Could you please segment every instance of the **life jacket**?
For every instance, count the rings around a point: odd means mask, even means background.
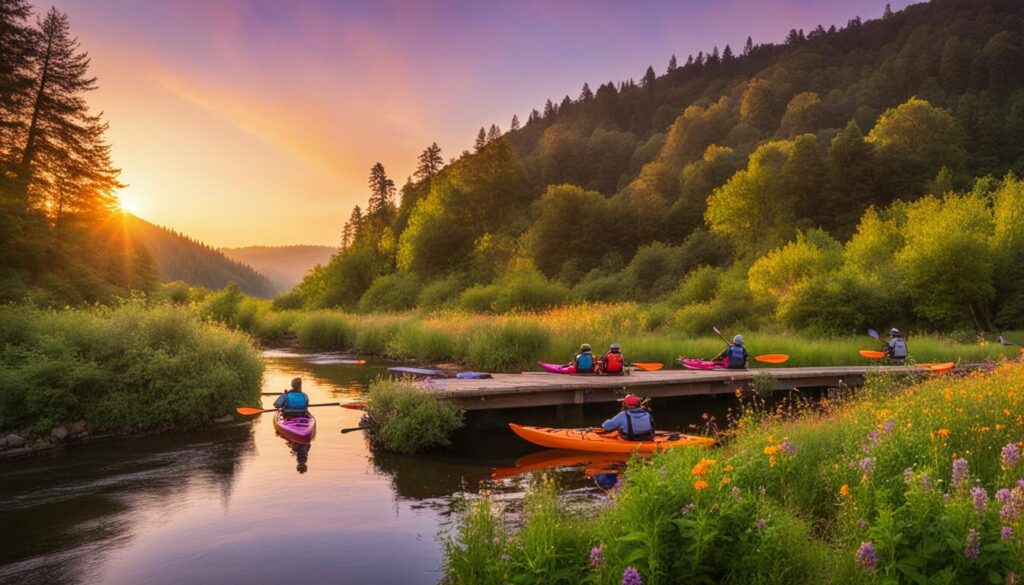
[[[746,349],[741,345],[731,344],[724,353],[724,361],[727,368],[732,369],[741,369],[745,367],[748,356]]]
[[[298,416],[307,415],[309,402],[308,397],[305,393],[300,391],[288,391],[285,395],[285,402],[282,411],[286,416]]]
[[[901,337],[896,337],[891,339],[887,345],[887,353],[890,358],[895,359],[905,359],[908,355],[908,348],[905,340]]]
[[[575,373],[582,374],[586,374],[593,373],[594,367],[594,359],[591,352],[582,352],[577,355],[574,361],[575,369]]]
[[[603,371],[606,373],[621,373],[623,370],[623,355],[619,352],[608,352],[604,357]]]
[[[627,426],[627,431],[624,436],[627,440],[634,441],[648,441],[653,440],[654,432],[654,425],[653,416],[648,412],[641,408],[625,410]]]

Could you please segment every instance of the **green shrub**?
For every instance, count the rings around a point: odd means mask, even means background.
[[[0,307],[0,430],[28,429],[42,433],[57,425],[85,419],[94,431],[122,432],[197,428],[241,405],[257,403],[264,367],[255,348],[246,336],[200,320],[188,309],[165,305],[147,306],[137,300],[110,308],[46,311],[21,307]]]
[[[325,311],[318,311],[310,313],[296,321],[293,327],[300,343],[303,347],[321,350],[346,350],[352,346],[354,339],[353,330],[348,317],[340,313]]]
[[[613,301],[628,298],[629,290],[622,272],[617,272],[609,274],[597,269],[590,272],[590,273],[572,289],[571,298],[576,301],[589,301],[593,302],[602,301]]]
[[[478,313],[489,312],[494,310],[499,295],[501,291],[500,287],[495,284],[490,285],[476,285],[467,289],[460,294],[458,300],[458,306],[465,310]]]
[[[372,439],[387,450],[402,453],[417,453],[449,445],[451,435],[463,425],[464,413],[451,403],[423,390],[408,382],[380,379],[370,385],[368,405],[368,414],[375,426]]]
[[[406,272],[399,272],[376,278],[360,299],[358,307],[360,311],[365,313],[407,310],[415,306],[419,289],[419,281],[414,274]]]
[[[202,318],[216,321],[225,324],[234,324],[239,308],[243,302],[244,295],[235,283],[229,283],[226,287],[208,296],[200,305],[198,309],[199,314]]]
[[[444,539],[446,581],[452,585],[473,585],[487,583],[502,583],[508,574],[508,561],[503,556],[508,538],[503,519],[495,511],[491,499],[483,498],[468,503],[468,510],[464,511],[454,535]]]
[[[393,357],[408,358],[417,358],[431,360],[451,359],[456,356],[455,343],[451,333],[426,324],[413,321],[405,324],[398,329],[387,345],[387,353]]]
[[[442,308],[453,306],[459,301],[459,294],[464,288],[463,279],[456,275],[452,275],[447,277],[434,281],[424,286],[420,292],[417,303],[419,308],[426,311],[431,311]]]
[[[494,302],[494,308],[497,312],[502,313],[518,310],[532,311],[547,309],[564,303],[569,295],[569,291],[564,285],[547,280],[541,273],[535,270],[522,270],[510,274],[499,280],[496,284],[499,288],[499,292]]]
[[[708,266],[700,266],[689,273],[680,281],[676,290],[670,298],[671,302],[678,305],[686,305],[709,301],[714,298],[722,273],[722,269]]]

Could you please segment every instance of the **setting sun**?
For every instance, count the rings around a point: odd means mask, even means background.
[[[118,198],[118,209],[122,212],[134,215],[138,215],[139,207],[137,201],[130,198],[124,197],[123,196]]]

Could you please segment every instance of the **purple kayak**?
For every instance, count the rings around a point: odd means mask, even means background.
[[[715,370],[726,369],[722,361],[716,361],[687,358],[679,358],[678,361],[684,368],[694,370]]]
[[[288,440],[297,443],[310,443],[314,436],[316,431],[316,422],[313,415],[286,417],[280,411],[275,414],[274,421],[275,428],[279,435]]]

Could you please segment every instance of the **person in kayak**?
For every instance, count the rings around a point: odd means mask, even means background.
[[[580,346],[580,351],[571,363],[566,365],[566,367],[574,367],[576,374],[593,374],[595,370],[595,363],[590,344],[585,343]]]
[[[308,409],[309,401],[308,397],[302,390],[302,382],[301,378],[297,377],[291,381],[291,388],[287,390],[279,397],[275,401],[273,405],[276,408],[281,409],[285,416],[304,416],[308,415]]]
[[[902,364],[909,355],[908,347],[900,331],[895,328],[889,330],[890,338],[886,344],[884,349],[889,359]]]
[[[622,410],[614,417],[602,423],[602,428],[606,431],[618,430],[622,438],[632,441],[649,441],[654,439],[654,422],[653,417],[647,410],[642,407],[640,398],[633,394],[628,394],[623,400]]]
[[[715,361],[722,360],[726,368],[731,369],[746,369],[749,358],[749,354],[744,346],[744,339],[742,335],[737,335],[733,338],[733,342],[715,357],[710,361]]]
[[[620,375],[624,373],[625,361],[618,343],[612,343],[609,350],[601,358],[599,364],[599,369],[602,374],[607,374]]]

